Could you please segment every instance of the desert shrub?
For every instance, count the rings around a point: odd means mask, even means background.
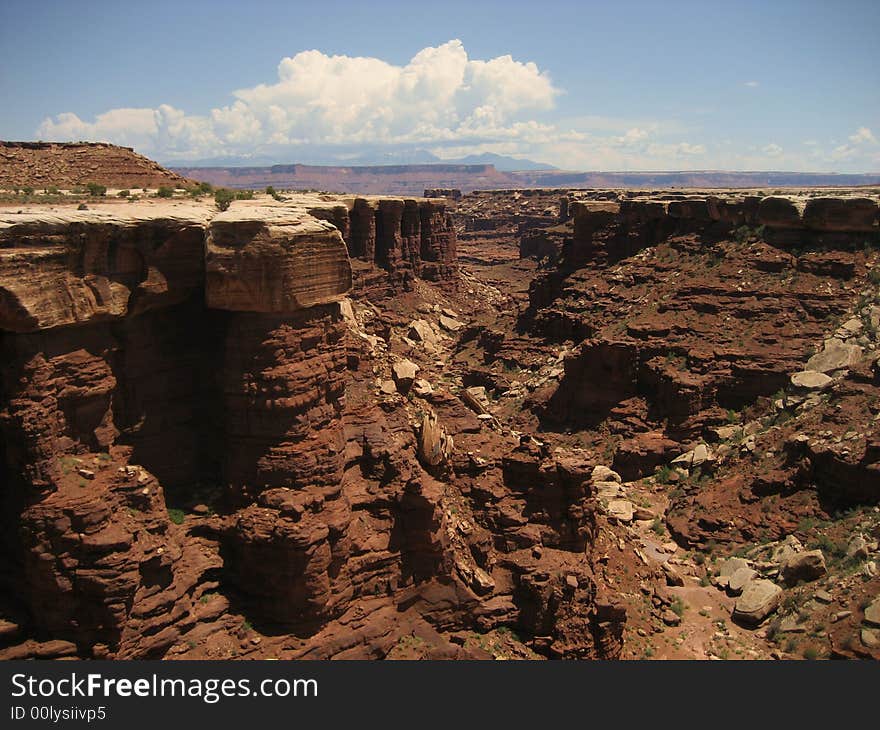
[[[672,472],[672,468],[667,465],[663,465],[656,471],[655,478],[656,481],[661,484],[666,484],[669,482]]]
[[[174,508],[168,508],[168,516],[170,521],[177,525],[179,525],[183,523],[185,519],[185,514],[182,509]]]
[[[107,190],[106,186],[95,183],[87,183],[86,187],[87,187],[89,194],[93,197],[101,197],[105,196]]]
[[[77,210],[88,210],[88,206],[84,203],[80,203],[77,208]]]
[[[240,190],[235,192],[235,199],[240,200],[251,200],[254,198],[254,194],[253,190]]]
[[[130,195],[130,191],[126,189],[125,190],[121,190],[117,193],[117,197],[124,198],[128,198]]]
[[[198,189],[204,194],[211,194],[214,190],[213,185],[207,182],[200,182],[198,185]]]
[[[234,192],[225,188],[220,188],[215,191],[214,196],[216,207],[221,211],[226,211],[229,207],[231,203],[236,197]]]
[[[157,191],[157,197],[164,198],[170,198],[173,196],[174,190],[173,188],[165,186],[160,186]]]

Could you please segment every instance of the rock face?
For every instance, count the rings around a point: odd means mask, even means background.
[[[232,210],[220,214],[212,220],[208,230],[206,264],[206,302],[209,307],[234,311],[283,314],[338,300],[351,289],[351,270],[345,244],[338,230],[308,216],[269,209],[249,209],[245,214]]]
[[[0,291],[2,295],[2,392],[4,553],[10,570],[2,578],[19,587],[31,632],[48,632],[72,642],[81,656],[162,656],[195,622],[199,595],[217,584],[204,576],[227,561],[226,582],[266,601],[266,617],[279,621],[323,615],[314,605],[326,603],[330,549],[344,524],[348,502],[338,498],[344,467],[345,435],[341,419],[347,351],[340,300],[352,285],[346,247],[337,229],[294,211],[256,211],[218,216],[209,226],[206,211],[187,209],[174,215],[138,210],[114,219],[99,212],[22,216],[0,223]],[[171,521],[165,506],[192,504],[194,484],[224,484],[210,499],[235,509],[227,527],[216,523],[214,547]],[[328,495],[338,497],[315,529],[301,515],[314,513]],[[278,565],[290,565],[290,583],[277,581]],[[289,513],[277,490],[296,495]],[[284,530],[291,514],[296,525]]]
[[[144,218],[124,211],[123,215],[70,212],[63,214],[37,213],[20,215],[0,221],[0,328],[14,332],[25,332],[118,319],[153,308],[169,306],[183,301],[202,289],[204,276],[202,243],[206,216],[202,210],[182,210]]]
[[[409,290],[415,277],[441,283],[448,287],[454,287],[457,280],[456,234],[444,200],[439,198],[425,199],[406,199],[386,198],[376,199],[354,198],[347,207],[334,206],[330,207],[316,206],[310,209],[311,215],[333,222],[340,230],[348,231],[346,238],[349,254],[353,260],[374,264],[388,271],[396,287]]]
[[[442,656],[478,657],[446,638],[453,633],[515,625],[548,657],[615,658],[621,650],[625,611],[603,595],[587,555],[594,537],[596,511],[586,462],[548,457],[541,448],[501,434],[435,381],[412,386],[420,366],[384,352],[381,337],[365,332],[355,310],[345,296],[364,282],[388,281],[388,292],[400,292],[421,276],[453,289],[457,275],[453,232],[442,200],[327,201],[308,196],[285,205],[234,205],[221,215],[196,205],[126,206],[124,215],[104,211],[16,214],[0,218],[0,483],[0,584],[12,603],[0,602],[0,619],[17,630],[0,635],[0,657],[161,657],[178,654],[209,635],[208,647],[221,646],[250,622],[265,632],[266,656],[370,658],[386,656],[414,630],[431,636]],[[443,334],[431,313],[436,348],[454,337],[458,321],[448,315]],[[303,637],[283,647],[269,637]],[[383,368],[399,392],[374,375]],[[245,643],[249,652],[262,651],[257,642]]]

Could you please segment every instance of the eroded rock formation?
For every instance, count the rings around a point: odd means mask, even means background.
[[[613,657],[619,652],[624,613],[603,608],[589,558],[594,509],[587,465],[548,459],[546,452],[498,432],[449,392],[421,381],[412,390],[427,401],[423,408],[400,393],[381,403],[373,375],[399,361],[391,341],[366,332],[349,300],[354,260],[384,298],[404,294],[425,279],[453,292],[457,282],[455,234],[443,200],[361,199],[337,201],[309,198],[291,205],[237,205],[221,215],[195,204],[126,207],[124,215],[100,211],[5,215],[0,226],[0,343],[2,347],[3,593],[4,656],[162,657],[199,645],[210,655],[226,655],[243,622],[259,628],[265,642],[244,642],[249,653],[309,657],[380,657],[395,652],[408,635],[429,636],[432,656],[484,656],[458,635],[509,626],[540,637],[534,647],[549,657]],[[435,361],[444,346],[434,333],[422,343]],[[491,463],[474,456],[474,449],[511,456]],[[461,326],[452,313],[439,315],[448,330]],[[425,339],[438,326],[421,319]],[[365,301],[360,316],[377,308]]]

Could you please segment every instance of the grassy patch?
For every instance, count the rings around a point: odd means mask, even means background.
[[[178,508],[170,508],[166,511],[168,512],[168,516],[171,522],[177,525],[182,525],[185,519],[185,514],[183,510]]]

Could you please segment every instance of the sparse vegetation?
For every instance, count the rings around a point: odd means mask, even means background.
[[[182,525],[185,519],[185,514],[183,510],[178,508],[168,508],[168,514],[169,520],[173,523],[177,525]]]
[[[667,465],[663,465],[655,472],[655,479],[657,483],[664,484],[668,484],[673,471],[671,467]]]
[[[173,188],[164,186],[160,186],[157,191],[156,195],[160,198],[171,198],[174,192]]]
[[[225,188],[217,189],[214,194],[215,204],[219,211],[226,211],[229,207],[231,203],[236,197],[234,192]]]
[[[90,196],[95,197],[105,197],[107,189],[106,186],[95,183],[87,183],[86,187]]]

